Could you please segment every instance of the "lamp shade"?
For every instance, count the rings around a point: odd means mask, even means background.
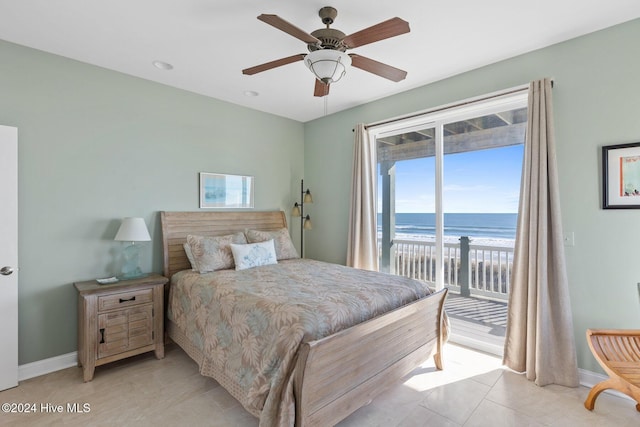
[[[139,241],[150,241],[151,238],[143,218],[128,217],[123,219],[119,229],[114,239],[117,241],[128,241],[132,242]]]
[[[292,207],[292,216],[297,217],[301,216],[301,213],[300,208],[297,202],[294,205],[293,209]]]
[[[313,203],[313,199],[311,194],[309,190],[307,189],[304,195],[304,199],[303,197],[304,203]]]
[[[310,215],[306,215],[306,217],[304,220],[304,229],[313,229],[311,220]]]
[[[327,49],[320,49],[311,52],[305,56],[304,61],[305,65],[314,73],[316,77],[324,83],[329,84],[337,82],[345,75],[347,70],[351,65],[351,59],[348,54],[337,50]]]

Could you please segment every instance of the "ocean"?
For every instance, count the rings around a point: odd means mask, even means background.
[[[457,242],[461,236],[467,236],[471,238],[472,243],[487,245],[514,246],[517,221],[517,214],[513,213],[444,213],[444,228],[445,242]],[[419,240],[435,240],[435,213],[396,213],[396,239]],[[378,231],[380,235],[382,230],[381,219],[381,214],[378,214]]]

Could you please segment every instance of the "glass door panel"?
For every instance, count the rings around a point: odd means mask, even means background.
[[[435,130],[432,126],[409,130],[393,135],[377,138],[378,184],[378,221],[380,256],[380,270],[408,277],[412,277],[434,283],[436,278],[435,273],[436,260],[435,221]]]

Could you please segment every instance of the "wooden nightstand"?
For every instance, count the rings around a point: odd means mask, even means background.
[[[167,277],[153,273],[140,279],[125,280],[112,284],[100,285],[95,280],[73,283],[79,293],[78,300],[78,365],[83,367],[84,382],[93,380],[95,367],[128,357],[153,350],[158,359],[164,358],[163,323],[164,286],[168,281]]]

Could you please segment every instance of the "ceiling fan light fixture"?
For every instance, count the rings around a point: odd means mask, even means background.
[[[326,84],[334,83],[340,80],[346,73],[351,64],[351,59],[349,55],[341,51],[329,49],[320,49],[311,52],[305,56],[304,61],[305,64],[319,80]]]

